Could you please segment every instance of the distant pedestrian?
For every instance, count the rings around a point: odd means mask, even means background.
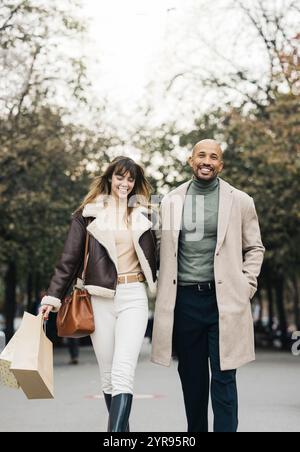
[[[77,365],[79,362],[80,344],[80,340],[76,338],[68,338],[67,340],[67,344],[70,357],[69,365]]]

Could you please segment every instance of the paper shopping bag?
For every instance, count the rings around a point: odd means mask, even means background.
[[[53,346],[51,342],[46,336],[43,329],[43,315],[37,317],[25,312],[22,322],[19,339],[16,347],[14,351],[10,369],[26,395],[28,399],[52,399],[54,394],[53,385]]]
[[[10,369],[11,363],[14,353],[14,351],[17,345],[18,341],[20,337],[21,327],[20,327],[6,346],[0,355],[0,382],[5,385],[11,388],[17,389],[19,388],[19,384],[14,375]]]

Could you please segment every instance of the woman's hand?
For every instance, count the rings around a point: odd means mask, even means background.
[[[53,310],[53,306],[51,305],[43,305],[39,310],[39,315],[41,314],[43,315],[43,319],[46,321],[48,320],[50,312]]]

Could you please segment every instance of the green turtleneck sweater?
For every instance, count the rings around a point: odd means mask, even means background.
[[[194,178],[190,184],[185,202],[183,213],[182,229],[179,240],[179,251],[178,255],[179,275],[178,280],[180,285],[184,286],[202,282],[207,282],[214,281],[214,257],[217,241],[218,221],[219,199],[219,179],[217,178],[210,182],[199,180]]]

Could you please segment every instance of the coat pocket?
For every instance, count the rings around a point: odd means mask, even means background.
[[[245,274],[242,271],[242,281],[245,288],[245,294],[247,294],[247,299],[250,300],[251,300],[252,287],[251,286]]]

